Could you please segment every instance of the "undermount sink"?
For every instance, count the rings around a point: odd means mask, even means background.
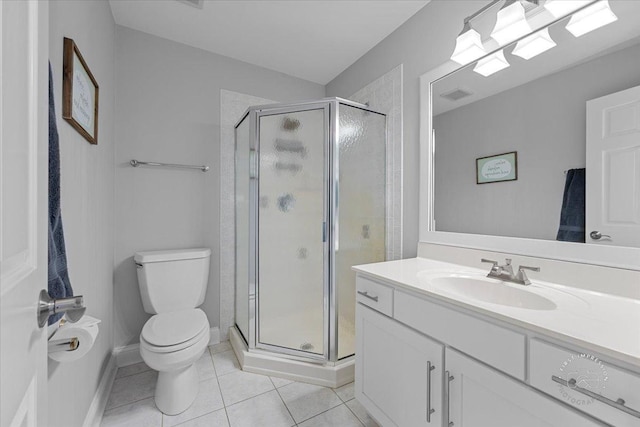
[[[451,275],[442,277],[434,277],[429,279],[429,283],[435,288],[448,292],[490,303],[532,310],[553,310],[558,307],[554,302],[545,297],[529,291],[525,287],[517,288],[512,285],[508,285],[501,281],[486,278],[456,275]]]

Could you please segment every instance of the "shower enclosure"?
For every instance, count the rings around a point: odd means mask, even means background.
[[[336,362],[353,355],[355,350],[355,275],[350,268],[355,265],[385,260],[386,117],[364,105],[337,98],[309,102],[251,107],[235,127],[235,228],[236,234],[235,297],[236,325],[249,351],[265,350],[311,361]]]

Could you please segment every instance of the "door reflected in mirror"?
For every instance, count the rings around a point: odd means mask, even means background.
[[[548,27],[548,35],[557,45],[528,60],[513,53],[516,43],[503,48],[504,56],[510,66],[486,77],[474,71],[475,62],[432,83],[432,120],[435,137],[434,189],[434,214],[436,231],[577,242],[605,245],[640,247],[640,1],[610,1],[611,10],[619,19],[577,38],[567,28],[570,16]],[[477,178],[476,159],[517,151],[517,179],[480,184]],[[555,19],[549,14],[549,23]]]

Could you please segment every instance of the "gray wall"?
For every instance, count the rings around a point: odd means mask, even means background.
[[[435,205],[436,230],[554,240],[558,229],[565,177],[564,170],[586,166],[586,101],[640,85],[640,45],[635,45],[445,113],[433,118],[436,134]],[[512,151],[518,151],[518,181],[477,185],[475,175],[475,158]]]
[[[65,235],[70,279],[75,293],[84,295],[88,315],[101,319],[99,336],[92,350],[80,360],[65,364],[49,361],[49,402],[49,427],[78,426],[82,425],[113,347],[113,241],[114,139],[113,135],[115,82],[114,55],[115,26],[108,1],[60,1],[50,2],[50,59],[53,71],[57,122],[60,139],[61,167],[61,206]],[[61,117],[63,40],[64,36],[74,39],[100,86],[98,145],[91,145]]]
[[[418,236],[419,184],[419,76],[433,69],[447,61],[455,45],[455,39],[461,29],[463,18],[471,14],[483,5],[487,1],[458,0],[454,1],[434,0],[328,84],[326,88],[327,96],[340,96],[347,97],[388,71],[400,64],[404,64],[403,120],[404,142],[403,188],[404,194],[404,227],[403,256],[407,258],[416,256]]]
[[[117,26],[116,43],[116,142],[115,277],[115,347],[136,343],[143,324],[150,317],[143,310],[132,256],[135,251],[206,246],[212,249],[211,270],[206,300],[203,306],[212,327],[219,325],[219,183],[220,89],[226,89],[283,102],[324,97],[323,86],[126,28]],[[139,160],[210,165],[210,172],[129,167],[128,161],[134,158]]]

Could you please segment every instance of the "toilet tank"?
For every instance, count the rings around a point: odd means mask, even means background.
[[[211,250],[207,248],[189,249],[137,252],[134,257],[137,269],[138,281],[144,309],[147,313],[154,314],[165,312],[198,307],[204,302],[208,280]]]

